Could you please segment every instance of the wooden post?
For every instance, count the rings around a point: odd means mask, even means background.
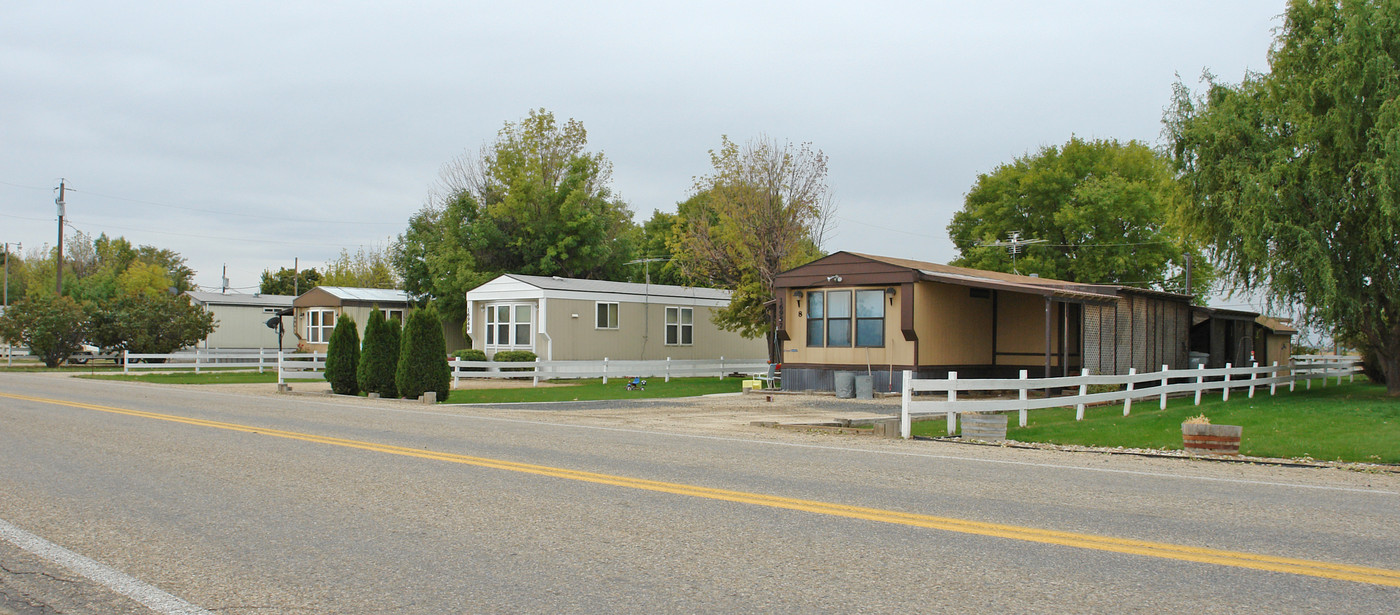
[[[1232,363],[1227,363],[1225,367],[1227,370],[1224,377],[1224,384],[1222,401],[1228,401],[1229,397],[1230,389],[1229,385],[1231,380],[1231,374],[1228,370],[1232,369]]]
[[[1163,376],[1161,382],[1162,391],[1160,397],[1159,410],[1166,410],[1167,400],[1167,388],[1169,383],[1169,379],[1166,374],[1169,370],[1169,366],[1164,364],[1162,367]]]
[[[1085,404],[1082,398],[1087,395],[1087,388],[1088,386],[1086,382],[1081,382],[1079,389],[1080,402],[1076,405],[1076,421],[1081,421],[1084,419],[1085,411]],[[1089,374],[1089,368],[1082,368],[1080,374],[1081,378],[1087,378]]]
[[[1270,394],[1271,396],[1275,395],[1276,386],[1277,382],[1276,382],[1279,372],[1279,365],[1277,361],[1273,361],[1273,369],[1270,373]]]
[[[1025,384],[1021,384],[1019,397],[1021,402],[1021,406],[1019,410],[1019,419],[1018,423],[1020,427],[1026,427],[1028,423],[1028,410],[1027,406],[1028,394],[1028,390]],[[1024,380],[1028,379],[1028,370],[1020,370],[1020,379]],[[1048,298],[1047,303],[1048,306]]]
[[[1289,370],[1289,391],[1294,393],[1297,376],[1296,363],[1290,359]]]
[[[911,436],[911,419],[910,415],[911,393],[911,387],[913,379],[913,374],[911,370],[903,370],[903,383],[901,395],[901,404],[900,431],[902,439],[909,439]]]
[[[1130,380],[1127,384],[1126,395],[1124,402],[1123,416],[1127,416],[1130,414],[1130,410],[1132,403],[1132,396],[1135,386],[1135,382]],[[1128,376],[1136,375],[1136,367],[1130,367]]]
[[[949,386],[947,400],[950,405],[946,414],[947,427],[947,435],[954,435],[957,430],[957,415],[956,411],[951,404],[955,403],[957,399],[957,391],[956,387],[957,379],[957,372],[953,371],[948,374]]]
[[[1203,387],[1204,377],[1203,375],[1198,375],[1196,383],[1197,387],[1195,393],[1194,405],[1200,406]],[[1203,363],[1198,365],[1198,371],[1206,369]]]

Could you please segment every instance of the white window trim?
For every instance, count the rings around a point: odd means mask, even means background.
[[[402,326],[406,318],[406,310],[402,308],[380,308],[386,321],[392,320],[391,315],[393,313],[398,313],[399,317],[398,323]]]
[[[666,306],[663,335],[664,346],[694,346],[694,308],[679,306]],[[676,327],[676,343],[671,343],[667,334],[672,326]],[[682,323],[681,314],[689,311],[691,315],[690,323]],[[682,332],[687,329],[691,332],[689,344],[683,341],[686,337]],[[676,315],[675,324],[671,322],[670,315],[673,310]]]
[[[539,309],[534,303],[522,302],[502,302],[483,304],[485,314],[481,320],[487,329],[483,331],[483,348],[494,350],[534,350],[535,335],[538,330]],[[506,324],[511,337],[511,344],[501,344],[490,331],[495,331],[494,327],[498,327],[502,324]],[[530,328],[527,343],[520,343],[516,338],[516,327],[522,324],[528,324]],[[531,319],[528,323],[520,322],[515,320],[517,308],[523,306],[530,308]],[[494,311],[503,306],[507,307],[510,320],[502,322],[496,321],[494,317]]]
[[[600,330],[620,330],[620,303],[613,301],[596,301],[594,313],[595,317],[595,329]],[[609,305],[617,307],[616,313],[617,319],[611,326],[599,326],[598,321],[598,311],[599,307],[604,305]]]
[[[324,324],[325,320],[324,314],[328,313],[336,315],[335,319],[338,323],[339,316],[336,310],[332,308],[311,308],[306,310],[306,325],[307,339],[308,343],[319,344],[328,344],[335,325],[332,324],[328,326]],[[320,332],[325,334],[322,336],[318,336],[313,332]],[[316,314],[321,314],[320,318],[312,318]],[[321,324],[313,325],[313,321]]]

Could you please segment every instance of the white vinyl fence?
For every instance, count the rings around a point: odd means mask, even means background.
[[[711,360],[613,360],[606,358],[600,361],[561,361],[505,362],[452,360],[453,388],[457,387],[461,379],[482,378],[530,378],[536,386],[541,379],[602,378],[605,385],[609,378],[662,378],[668,381],[672,377],[722,377],[732,373],[748,374],[767,373],[768,363],[766,359],[735,360],[722,358]]]
[[[277,357],[277,363],[278,385],[284,385],[288,379],[310,380],[324,377],[327,353],[294,353],[278,352]]]
[[[123,373],[142,370],[180,370],[193,369],[195,373],[199,373],[204,369],[216,368],[223,369],[231,368],[256,369],[258,373],[263,373],[264,369],[276,365],[278,354],[277,349],[251,349],[247,350],[235,349],[198,349],[166,354],[130,353],[124,351],[115,357],[123,367]],[[101,355],[92,358],[95,360],[106,357]]]
[[[1328,378],[1353,378],[1360,371],[1357,357],[1315,355],[1299,355],[1288,365],[1257,366],[1234,368],[1228,364],[1225,368],[1171,369],[1164,365],[1162,371],[1138,374],[1131,369],[1129,375],[1090,375],[1086,369],[1079,376],[1030,379],[1026,370],[1021,370],[1019,379],[959,379],[954,371],[945,379],[914,379],[912,371],[905,370],[901,410],[901,436],[907,439],[911,434],[912,418],[916,415],[946,415],[948,435],[956,433],[958,413],[1018,411],[1020,427],[1027,426],[1028,410],[1075,406],[1077,420],[1083,420],[1086,404],[1123,403],[1125,416],[1129,414],[1134,400],[1158,397],[1160,408],[1165,409],[1168,395],[1192,393],[1198,406],[1202,393],[1219,389],[1227,401],[1232,388],[1247,389],[1251,399],[1257,388],[1267,386],[1272,396],[1279,385],[1288,385],[1290,392],[1301,379],[1309,389],[1313,379],[1320,379],[1325,387]],[[1016,399],[996,398],[959,399],[959,391],[974,392],[1017,392]],[[1090,394],[1087,388],[1096,385],[1116,386],[1122,389]],[[918,393],[943,393],[946,399],[928,400],[915,398]],[[1050,393],[1056,389],[1077,389],[1077,395],[1054,396]],[[1033,390],[1044,390],[1047,396],[1031,399],[1029,393]]]

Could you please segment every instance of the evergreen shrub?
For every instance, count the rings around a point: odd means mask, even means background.
[[[411,312],[403,329],[396,375],[396,380],[399,396],[406,398],[416,398],[428,391],[435,391],[438,402],[445,401],[450,390],[451,373],[447,358],[446,345],[441,326],[440,319],[435,310],[430,307]]]
[[[396,372],[399,350],[398,325],[396,321],[389,321],[385,319],[382,312],[376,307],[367,322],[357,375],[360,390],[367,393],[377,393],[382,397],[390,398],[397,397]]]
[[[360,360],[360,341],[355,321],[347,315],[342,314],[338,319],[330,337],[326,361],[325,378],[331,385],[333,393],[345,395],[356,395],[359,391],[357,373]]]

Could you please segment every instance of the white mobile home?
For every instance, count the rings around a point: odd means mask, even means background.
[[[530,350],[545,360],[596,360],[604,358],[632,360],[740,358],[745,359],[764,358],[767,354],[763,339],[745,339],[737,333],[722,330],[711,320],[715,312],[729,305],[730,293],[726,290],[552,277],[505,274],[467,292],[468,324],[473,347],[492,355],[501,350]]]
[[[198,346],[206,348],[240,349],[277,348],[278,340],[275,330],[266,326],[267,320],[276,316],[277,311],[292,307],[295,296],[187,291],[186,294],[194,305],[198,305],[213,314],[216,321],[216,329]],[[294,349],[296,345],[296,336],[284,335],[283,344],[284,349]],[[284,326],[291,326],[291,318],[286,318]]]

